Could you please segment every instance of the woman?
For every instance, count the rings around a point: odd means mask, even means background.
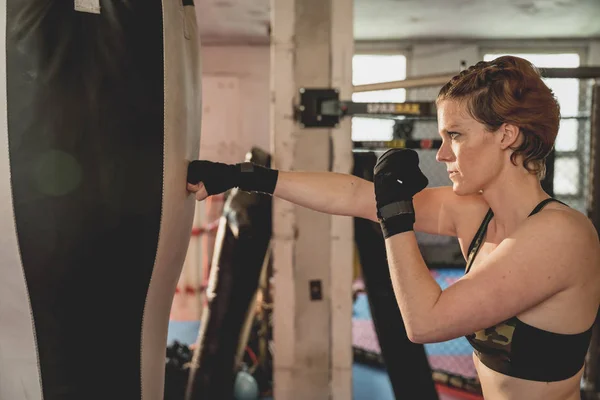
[[[597,232],[585,216],[548,196],[541,187],[545,158],[553,146],[559,127],[559,105],[533,65],[521,58],[505,56],[489,62],[480,62],[456,76],[441,89],[437,101],[439,132],[443,140],[436,159],[446,165],[453,187],[427,188],[427,180],[420,170],[416,153],[410,150],[390,150],[380,157],[375,168],[374,183],[344,174],[277,171],[247,164],[229,165],[200,161],[190,163],[188,189],[195,193],[198,200],[236,186],[244,190],[265,192],[305,207],[327,213],[367,218],[380,222],[385,239],[390,271],[397,299],[411,340],[420,343],[439,342],[465,336],[474,348],[474,360],[485,399],[571,400],[580,398],[579,386],[591,333],[600,302],[600,247]],[[453,285],[443,291],[431,275],[419,251],[413,230],[457,237],[467,264],[466,274]]]

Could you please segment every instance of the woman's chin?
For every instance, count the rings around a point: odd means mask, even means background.
[[[454,184],[453,185],[453,191],[456,195],[460,196],[464,195],[463,191],[461,190],[460,185]]]
[[[453,187],[452,185],[453,191],[454,193],[459,196],[464,196],[477,194],[481,191],[466,187],[464,184],[456,183],[458,182],[453,182]]]

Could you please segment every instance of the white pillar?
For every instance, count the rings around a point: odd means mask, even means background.
[[[351,399],[352,342],[351,327],[352,304],[351,289],[353,250],[353,224],[351,218],[331,216],[314,212],[277,199],[274,203],[274,236],[275,304],[274,339],[275,345],[274,398],[288,400]],[[275,167],[284,170],[351,172],[352,164],[350,121],[343,121],[336,129],[304,128],[294,121],[293,105],[298,104],[300,88],[334,88],[339,90],[341,99],[350,99],[352,89],[353,23],[353,0],[272,0],[271,74],[272,104],[272,147]],[[319,281],[322,288],[322,300],[310,300],[310,281]]]

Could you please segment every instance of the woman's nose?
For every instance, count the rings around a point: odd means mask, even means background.
[[[441,146],[438,151],[436,155],[436,160],[439,162],[444,162],[453,161],[453,152],[449,144],[445,141],[443,141]]]

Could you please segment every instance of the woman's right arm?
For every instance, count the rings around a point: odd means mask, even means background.
[[[364,218],[377,222],[375,194],[373,183],[353,175],[331,172],[277,171],[277,175],[264,168],[257,168],[256,173],[252,173],[253,178],[248,180],[245,186],[250,186],[248,190],[257,190],[254,186],[258,186],[277,197],[306,208],[323,213]],[[455,220],[461,201],[460,197],[454,194],[451,187],[426,188],[412,198],[416,215],[415,230],[432,234],[451,236],[456,236]],[[237,184],[233,178],[236,174],[232,169],[236,166],[209,162],[193,162],[188,177],[188,190],[196,194],[196,199],[200,201],[206,198],[209,193],[219,193]],[[211,190],[207,192],[202,181],[206,181]]]
[[[329,214],[359,217],[377,221],[375,197],[373,183],[353,175],[330,172],[308,172],[280,171],[273,195],[290,202],[316,211]]]
[[[329,214],[363,218],[377,222],[377,208],[373,183],[353,175],[330,172],[290,172],[280,171],[273,195],[290,202],[309,209]],[[469,225],[467,220],[472,219],[478,224],[487,210],[487,206],[480,196],[457,196],[449,185],[441,187],[428,188],[416,194],[413,199],[413,205],[415,209],[415,231],[444,236],[457,236],[457,226],[461,222],[460,218]]]
[[[373,183],[364,179],[352,175],[329,172],[286,172],[280,171],[278,181],[274,192],[275,196],[310,209],[330,214],[365,218],[377,222],[376,205]],[[453,192],[451,187],[438,187],[425,189],[417,194],[413,199],[416,217],[415,226],[416,231],[445,236],[456,236],[455,220],[458,213],[460,198]]]

